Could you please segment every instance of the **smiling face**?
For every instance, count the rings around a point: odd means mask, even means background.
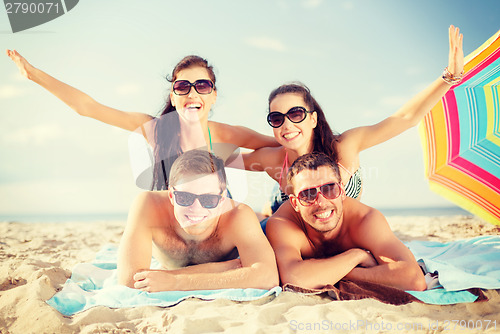
[[[313,140],[313,131],[317,124],[317,116],[315,112],[311,113],[308,113],[305,119],[299,123],[292,123],[286,116],[283,124],[277,128],[273,128],[273,132],[276,139],[281,145],[288,149],[296,151],[300,154],[306,153],[312,150]],[[307,111],[311,110],[309,106],[307,106],[301,94],[295,93],[278,94],[270,103],[270,112],[274,112],[276,111],[285,114],[293,107],[300,106],[306,108]]]
[[[191,235],[200,235],[206,232],[211,233],[216,226],[217,218],[221,213],[223,197],[217,206],[212,209],[203,207],[197,197],[190,206],[180,206],[176,201],[173,188],[177,191],[188,192],[197,195],[207,194],[220,195],[221,189],[218,174],[201,175],[196,177],[191,177],[185,182],[182,180],[176,185],[169,190],[169,197],[174,209],[174,215],[181,228],[187,233]]]
[[[341,220],[343,216],[343,201],[345,198],[345,193],[343,190],[340,196],[332,200],[326,199],[322,194],[318,194],[315,202],[309,206],[305,206],[300,203],[296,197],[300,191],[311,188],[320,186],[327,183],[336,182],[340,181],[330,166],[320,166],[317,170],[307,169],[301,171],[293,177],[292,182],[295,196],[290,196],[290,202],[295,210],[300,213],[302,219],[316,231],[322,233],[327,233],[340,227]]]
[[[207,121],[209,112],[212,106],[216,102],[217,94],[215,87],[210,94],[200,94],[192,87],[187,95],[177,95],[171,89],[170,98],[172,104],[176,109],[181,119],[189,122],[200,121]],[[177,73],[175,80],[186,80],[193,84],[195,81],[203,79],[211,80],[208,72],[206,68],[198,66],[194,66],[182,70]]]

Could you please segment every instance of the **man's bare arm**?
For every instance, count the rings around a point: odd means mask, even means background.
[[[373,209],[363,220],[358,229],[352,232],[353,239],[361,248],[369,250],[377,261],[379,265],[368,268],[364,268],[356,267],[345,277],[349,279],[361,280],[383,284],[404,290],[414,290],[421,291],[426,289],[426,283],[422,272],[413,255],[410,251],[392,232],[384,216],[376,210]]]
[[[183,273],[172,274],[167,271],[144,271],[134,275],[135,283],[134,287],[150,292],[173,290],[189,290],[235,288],[253,288],[268,289],[278,285],[278,275],[273,251],[261,230],[257,219],[253,211],[247,205],[239,205],[230,218],[232,223],[226,225],[231,228],[222,230],[224,237],[234,241],[240,255],[241,267],[221,272],[191,272],[187,270]]]
[[[130,287],[134,287],[134,282],[133,275],[139,271],[150,268],[152,253],[152,234],[151,229],[148,225],[155,216],[156,212],[152,203],[151,197],[149,193],[140,193],[134,201],[130,210],[126,227],[121,239],[118,254],[118,263],[117,267],[118,273],[118,283]]]
[[[213,262],[200,264],[192,265],[182,268],[171,270],[166,270],[171,274],[176,275],[185,274],[208,273],[214,273],[227,271],[240,268],[242,267],[240,259],[235,259],[231,260],[218,262]]]
[[[270,218],[267,225],[267,235],[275,252],[279,269],[281,282],[284,284],[288,283],[307,288],[319,288],[329,284],[335,284],[354,268],[359,265],[367,266],[376,265],[375,261],[369,253],[361,249],[352,249],[345,252],[329,258],[319,259],[303,259],[302,249],[308,247],[309,243],[305,234],[297,225],[293,223],[293,217],[288,214],[293,210],[287,201],[279,210],[276,215]]]

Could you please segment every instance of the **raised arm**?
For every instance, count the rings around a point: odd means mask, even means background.
[[[410,251],[392,232],[384,216],[376,210],[372,210],[364,219],[357,229],[352,233],[354,242],[361,248],[369,250],[379,265],[367,268],[363,268],[357,267],[347,274],[345,278],[366,281],[383,284],[404,290],[415,290],[420,291],[426,289],[426,283],[422,272],[413,255]]]
[[[277,147],[281,145],[271,136],[267,136],[243,126],[237,126],[216,122],[211,122],[210,125],[218,135],[219,142],[231,143],[239,147],[255,150],[265,147]]]
[[[150,292],[174,290],[195,290],[237,288],[247,288],[270,289],[278,284],[278,274],[273,251],[262,231],[255,215],[248,206],[240,204],[234,214],[230,217],[231,221],[228,229],[223,229],[220,233],[224,234],[224,239],[233,240],[240,256],[240,265],[235,261],[227,261],[220,265],[214,264],[217,269],[210,272],[205,271],[212,264],[203,264],[198,267],[188,268],[177,271],[145,271],[138,273],[133,277],[136,281],[135,288]],[[229,270],[218,271],[228,265]]]
[[[345,132],[341,135],[341,142],[359,152],[368,148],[386,141],[396,136],[417,124],[448,91],[452,86],[439,77],[426,88],[410,100],[400,109],[396,113],[380,122],[371,126],[365,126],[352,129]],[[462,44],[463,44],[463,37],[458,28],[450,25],[449,32],[449,43],[450,47],[449,54],[448,71],[455,77],[460,77],[462,73],[464,65],[464,60]]]
[[[43,87],[66,104],[80,115],[96,119],[107,124],[119,127],[130,131],[134,131],[142,124],[147,122],[153,118],[149,115],[136,112],[126,112],[105,106],[99,103],[83,92],[54,78],[41,70],[34,67],[16,51],[7,50],[7,55],[12,59],[19,69],[22,75]]]

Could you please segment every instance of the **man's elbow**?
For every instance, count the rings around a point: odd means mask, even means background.
[[[118,284],[121,285],[131,288],[135,288],[134,285],[135,281],[132,279],[120,279],[119,277],[118,282]]]
[[[131,288],[135,288],[134,286],[135,282],[134,278],[134,274],[128,274],[122,269],[118,265],[117,276],[117,281],[119,285],[122,285]]]
[[[277,270],[270,270],[265,276],[261,282],[263,289],[269,289],[279,286],[279,276]]]
[[[256,278],[254,282],[255,288],[268,290],[277,286],[279,286],[279,277],[278,273],[277,268],[271,268],[265,267],[263,266],[257,273]]]
[[[289,284],[308,289],[318,289],[322,288],[327,285],[331,284],[332,285],[337,283],[336,281],[326,282],[321,282],[316,279],[313,274],[311,277],[310,275],[306,276],[298,274],[299,275],[289,272],[285,274],[280,273],[280,277],[282,285]]]
[[[423,291],[427,289],[427,285],[425,279],[425,278],[419,266],[417,266],[411,270],[409,270],[408,281],[409,285],[406,289],[406,290],[417,291]]]

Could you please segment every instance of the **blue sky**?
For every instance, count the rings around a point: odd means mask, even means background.
[[[315,0],[293,1],[164,1],[84,0],[64,16],[42,25],[14,35],[11,31],[5,10],[0,8],[0,44],[3,49],[16,49],[33,64],[57,78],[82,90],[102,103],[122,110],[143,112],[155,115],[161,108],[169,87],[164,78],[184,55],[197,54],[206,58],[215,66],[218,83],[218,100],[213,112],[213,120],[248,127],[272,136],[271,128],[266,124],[267,96],[271,90],[282,83],[299,80],[305,83],[322,106],[333,129],[339,132],[358,126],[375,123],[392,114],[409,99],[440,75],[448,60],[448,25],[453,24],[460,27],[464,35],[464,53],[469,54],[499,29],[500,2],[493,0],[476,2],[459,0],[431,1],[327,1]],[[126,212],[135,196],[141,191],[134,184],[128,154],[128,132],[81,117],[40,87],[22,77],[7,56],[1,56],[0,64],[0,214]],[[452,204],[431,192],[425,179],[420,140],[415,128],[394,139],[361,154],[365,185],[362,201],[378,208],[393,207],[448,206]],[[248,174],[251,187],[246,202],[258,210],[270,192],[274,182],[265,173]]]

